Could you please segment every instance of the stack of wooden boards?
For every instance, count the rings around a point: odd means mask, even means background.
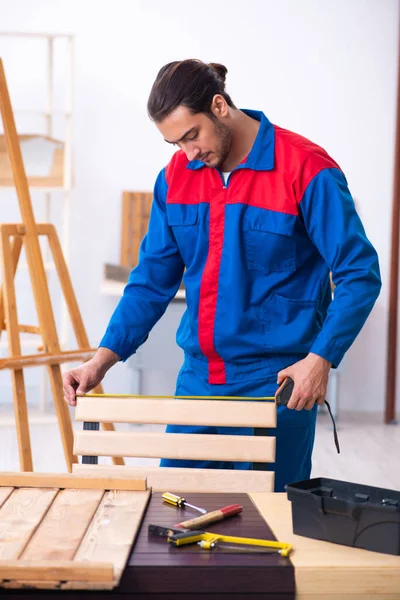
[[[118,585],[140,525],[150,497],[150,491],[146,489],[146,480],[114,479],[68,475],[27,473],[23,474],[3,473],[0,477],[0,587],[13,588],[33,587],[41,589],[111,589]]]

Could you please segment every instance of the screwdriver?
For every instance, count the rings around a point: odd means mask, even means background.
[[[181,497],[171,493],[167,492],[162,494],[162,497],[165,502],[178,507],[179,508],[189,507],[198,511],[203,514],[204,514],[208,511],[206,510],[188,503],[185,498]]]

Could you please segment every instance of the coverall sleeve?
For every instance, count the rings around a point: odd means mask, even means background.
[[[320,171],[309,183],[300,202],[300,210],[309,236],[331,271],[334,284],[336,285],[334,298],[329,307],[324,324],[310,351],[325,358],[336,368],[360,331],[372,309],[381,289],[380,271],[377,253],[367,237],[348,188],[344,174],[338,168],[328,168]]]
[[[105,333],[99,345],[113,351],[124,361],[132,355],[147,338],[152,328],[164,313],[168,305],[176,294],[183,276],[184,265],[171,229],[167,223],[166,210],[167,183],[164,168],[158,176],[155,186],[148,231],[141,244],[138,264],[131,272],[123,294],[111,318]]]

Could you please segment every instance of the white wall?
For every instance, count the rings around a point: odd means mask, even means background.
[[[369,235],[379,253],[384,284],[381,296],[367,324],[347,356],[341,381],[341,405],[351,409],[381,410],[384,402],[390,232],[397,67],[398,5],[397,0],[262,0],[192,3],[176,0],[170,2],[137,0],[0,0],[0,29],[76,33],[75,147],[76,167],[76,188],[74,193],[71,273],[91,343],[97,345],[116,302],[99,294],[103,262],[118,262],[120,233],[120,198],[122,189],[150,189],[158,172],[170,157],[170,150],[146,116],[146,102],[151,85],[159,68],[170,60],[193,57],[226,64],[229,70],[227,86],[237,106],[262,109],[273,122],[307,136],[327,149],[344,170]],[[20,42],[18,55],[12,54],[5,66],[11,78],[14,104],[23,105],[32,83],[34,61],[40,50],[28,50],[28,42]],[[118,366],[108,387],[127,387],[130,377],[125,366]],[[8,209],[2,201],[0,219],[9,220]]]

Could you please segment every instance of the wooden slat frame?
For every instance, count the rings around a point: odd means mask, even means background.
[[[154,433],[118,433],[111,436],[92,431],[75,431],[75,441],[74,452],[85,457],[93,457],[91,464],[77,465],[73,467],[73,473],[98,473],[102,476],[107,475],[138,478],[145,474],[149,486],[156,491],[171,489],[184,493],[197,491],[220,492],[241,492],[274,491],[274,471],[254,470],[199,469],[148,467],[124,467],[115,471],[106,465],[97,465],[97,456],[116,456],[152,458],[166,458],[190,460],[220,460],[230,462],[269,463],[275,460],[276,439],[265,430],[276,428],[276,404],[268,399],[238,398],[197,398],[150,397],[127,395],[118,396],[90,394],[78,397],[75,419],[84,423],[108,422],[162,424],[177,423],[181,425],[258,428],[257,436]]]
[[[125,423],[158,424],[178,423],[182,425],[199,425],[219,426],[276,428],[276,408],[275,403],[266,401],[254,402],[208,400],[193,400],[128,398],[93,398],[83,396],[79,397],[75,412],[75,420],[80,421],[120,422]]]
[[[0,510],[0,587],[11,589],[33,587],[38,589],[109,590],[118,585],[150,497],[150,490],[132,491],[128,489],[114,489],[107,491],[106,487],[109,477],[102,478],[103,488],[87,489],[66,488],[62,489],[37,486],[31,488],[35,478],[38,484],[41,474],[30,473],[26,474],[10,474],[21,487],[3,487],[0,474],[0,498],[3,504]],[[64,484],[67,480],[98,483],[98,477],[56,474],[48,474],[55,484],[59,478]],[[112,478],[113,482],[120,481],[122,487],[130,487],[128,478]],[[43,484],[49,483],[45,474]]]
[[[137,433],[117,432],[76,431],[74,439],[74,452],[79,455],[102,456],[113,456],[205,460],[214,460],[246,462],[275,462],[275,438],[266,436],[185,434],[141,432]]]
[[[164,492],[168,490],[184,494],[200,492],[213,493],[225,493],[242,491],[247,493],[264,492],[274,492],[274,471],[208,469],[164,467],[133,466],[97,465],[74,464],[72,472],[81,475],[97,474],[101,477],[137,478],[146,475],[148,487],[157,492]]]

